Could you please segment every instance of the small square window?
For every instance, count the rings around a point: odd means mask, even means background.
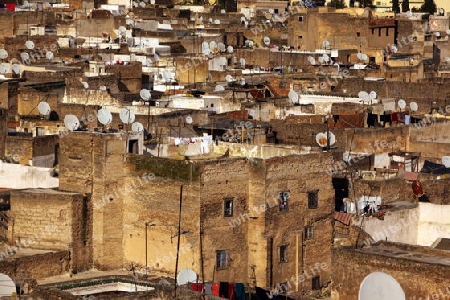
[[[316,209],[318,206],[318,191],[312,191],[308,192],[308,209]]]
[[[227,250],[217,250],[216,253],[216,269],[225,269],[227,266]]]
[[[288,261],[287,258],[287,247],[289,246],[285,245],[283,245],[279,247],[280,261],[279,259],[280,263],[284,263]]]
[[[299,39],[302,39],[304,37],[302,36],[298,36]]]
[[[279,211],[287,211],[288,209],[288,201],[290,197],[290,195],[289,191],[285,191],[283,192],[279,192],[278,195]]]
[[[274,9],[274,13],[277,14],[278,14],[279,10],[278,9]]]
[[[314,276],[312,279],[312,290],[320,290],[321,288],[320,280],[320,276]]]
[[[232,217],[233,215],[233,199],[229,198],[224,200],[224,217]]]
[[[358,32],[356,33],[357,37],[360,37],[360,32]]]
[[[299,22],[303,22],[303,16],[299,16],[298,19]]]
[[[314,230],[313,226],[308,226],[304,227],[304,239],[307,240],[313,239],[314,235]]]

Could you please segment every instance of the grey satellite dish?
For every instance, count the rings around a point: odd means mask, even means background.
[[[371,102],[371,98],[369,94],[368,93],[364,91],[360,91],[358,94],[358,96],[363,102],[364,103],[369,103]]]
[[[246,60],[243,58],[241,58],[240,61],[241,66],[244,67],[246,66]]]
[[[29,49],[34,49],[35,47],[35,45],[33,41],[28,40],[28,41],[25,42],[25,44],[28,50]]]
[[[325,40],[324,42],[323,40],[323,48],[325,48],[325,49],[329,47],[330,44],[329,41]]]
[[[153,63],[151,60],[152,59],[146,59],[146,65],[147,67],[151,67]]]
[[[227,48],[227,52],[231,54],[232,53],[234,52],[234,48],[232,46],[228,46]]]
[[[221,85],[216,85],[214,91],[216,92],[223,91],[226,89]]]
[[[271,14],[275,13],[274,12],[274,9],[271,8],[267,11]]]
[[[141,89],[140,93],[140,97],[144,100],[148,101],[151,97],[151,94],[149,90],[147,89]]]
[[[52,60],[54,57],[54,56],[53,52],[49,51],[47,52],[46,53],[46,57],[48,60]]]
[[[0,72],[1,74],[5,74],[9,72],[9,65],[5,63],[2,63],[0,66]]]
[[[106,125],[110,124],[111,123],[113,118],[111,112],[107,109],[103,108],[99,110],[98,109],[97,118],[98,120],[101,124]]]
[[[217,43],[215,41],[211,41],[209,44],[209,48],[213,53],[217,48]]]
[[[266,36],[263,38],[263,41],[266,46],[270,45],[270,38]]]
[[[64,119],[64,123],[66,128],[71,131],[77,130],[79,126],[79,122],[78,118],[74,115],[68,114],[70,115],[66,115]]]
[[[411,18],[413,15],[414,14],[410,11],[407,11],[406,14],[408,18]]]
[[[299,96],[294,90],[290,90],[288,94],[288,97],[293,104],[298,103],[299,97]]]
[[[362,54],[362,60],[365,61],[369,58],[368,57],[367,54]]]
[[[217,20],[214,20],[214,24],[216,25],[220,25],[221,23],[219,19],[215,19]]]
[[[187,124],[192,124],[193,122],[193,120],[191,116],[187,116],[185,120]]]
[[[315,65],[316,63],[315,59],[313,58],[315,57],[309,56],[308,57],[308,61],[311,65]]]
[[[126,31],[126,27],[122,26],[119,26],[118,30],[120,34],[121,33],[125,33]]]
[[[128,108],[122,108],[119,115],[121,120],[124,124],[128,124],[133,123],[135,119],[135,115],[133,111],[132,111]]]
[[[211,18],[208,19],[209,23],[213,23],[213,19]]]
[[[252,47],[253,49],[254,43],[253,41],[249,41],[248,45],[251,49]]]
[[[234,81],[232,76],[228,74],[228,75],[225,76],[225,80],[228,82],[230,82]]]
[[[202,49],[202,54],[207,55],[211,54],[211,50],[208,48],[204,48],[206,49]]]
[[[86,82],[81,82],[84,88],[87,89],[89,88],[89,84]]]
[[[145,8],[146,7],[146,3],[142,1],[140,3],[139,1],[139,5],[141,8]]]
[[[241,78],[239,81],[240,85],[243,86],[244,86],[246,82],[245,83],[245,78]]]
[[[134,122],[131,127],[132,131],[137,132],[142,132],[144,131],[144,127],[142,123],[138,122]]]
[[[193,270],[186,268],[185,268],[178,273],[177,278],[177,284],[180,286],[184,285],[198,281],[198,276]]]
[[[404,109],[406,107],[406,103],[405,100],[401,99],[398,101],[398,106],[402,109]]]
[[[133,1],[133,7],[137,8],[139,4],[135,1]]]
[[[47,115],[49,114],[51,110],[50,105],[46,102],[40,102],[38,105],[38,110],[41,115]]]
[[[363,53],[357,53],[357,58],[360,60],[362,60],[363,56]]]
[[[318,60],[320,64],[323,64],[324,63],[324,59],[321,55],[319,58],[318,56]]]
[[[12,279],[9,276],[2,273],[0,273],[0,283],[1,281],[0,290],[0,298],[3,297],[11,297],[15,296],[17,291],[16,289],[16,285]]]
[[[22,52],[20,55],[21,59],[24,61],[28,61],[29,59],[29,54],[25,52]]]
[[[12,71],[16,74],[20,74],[21,69],[19,64],[13,64],[12,67]]]
[[[369,94],[371,98],[372,99],[376,99],[377,97],[377,93],[375,91],[371,91]]]
[[[8,52],[4,49],[0,49],[0,59],[6,59],[8,56]]]
[[[415,102],[411,102],[410,105],[411,110],[413,111],[417,111],[418,109],[418,104]]]
[[[160,60],[159,55],[155,53],[154,55],[154,59],[156,63],[157,62]]]
[[[450,156],[443,156],[442,158],[442,162],[446,168],[450,168]]]
[[[325,52],[322,56],[324,61],[327,62],[331,61],[330,60],[330,58]]]
[[[202,43],[202,49],[209,49],[209,43],[205,41],[203,42]]]
[[[218,46],[219,51],[224,52],[226,51],[226,47],[225,44],[224,44],[221,42],[219,42],[217,46]]]
[[[107,87],[103,85],[99,87],[99,90],[104,91],[108,90],[107,89]]]

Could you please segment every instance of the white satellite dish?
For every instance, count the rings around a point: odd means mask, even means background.
[[[226,89],[221,85],[216,85],[214,91],[216,92],[223,91]]]
[[[315,59],[313,58],[315,57],[309,56],[308,57],[308,61],[311,65],[315,65],[316,63]]]
[[[271,14],[275,13],[274,12],[274,9],[271,8],[267,11]]]
[[[409,105],[412,111],[417,111],[418,109],[418,104],[415,102],[411,102],[410,105]]]
[[[241,58],[240,61],[241,66],[244,67],[246,66],[246,60],[243,58]]]
[[[150,0],[150,4],[154,5],[155,4],[155,0]]]
[[[104,91],[108,90],[107,89],[107,87],[103,85],[99,87],[99,90]]]
[[[119,115],[121,120],[124,124],[128,124],[133,123],[135,119],[135,115],[133,111],[130,110],[132,109],[126,108],[122,108]]]
[[[20,54],[20,58],[21,56],[22,61],[28,61],[29,59],[29,54],[25,52],[23,52]]]
[[[141,89],[140,93],[140,97],[144,100],[148,101],[151,97],[151,94],[149,90],[147,89]]]
[[[244,86],[246,82],[245,79],[246,78],[240,78],[239,83],[241,86]]]
[[[405,100],[401,99],[398,101],[398,106],[402,109],[404,109],[406,107],[406,103]]]
[[[248,47],[253,48],[254,44],[254,42],[250,40],[248,43]]]
[[[204,48],[206,49],[202,49],[202,54],[207,55],[211,54],[211,50],[208,48]]]
[[[47,52],[46,53],[46,57],[48,60],[52,60],[54,57],[54,56],[53,52],[49,51]]]
[[[88,83],[83,81],[84,82],[81,82],[84,88],[87,89],[89,88],[89,84]]]
[[[142,132],[144,131],[144,127],[142,123],[138,122],[134,122],[131,127],[132,131],[137,132]]]
[[[441,35],[440,32],[435,32],[435,36],[438,37],[442,36]]]
[[[35,45],[33,41],[28,40],[28,41],[25,42],[25,44],[28,50],[29,49],[34,49],[35,47]]]
[[[13,64],[12,67],[12,71],[16,74],[20,74],[21,69],[19,64]]]
[[[47,115],[49,114],[51,110],[50,105],[46,102],[40,102],[38,105],[38,110],[41,115]]]
[[[360,60],[362,60],[363,56],[363,53],[357,53],[357,58]]]
[[[220,25],[221,23],[219,19],[215,19],[217,20],[214,20],[214,24],[216,25]]]
[[[450,168],[450,156],[443,156],[442,158],[442,162],[446,168]]]
[[[225,9],[221,9],[220,13],[221,11],[221,14],[225,14],[226,12],[226,10]]]
[[[320,64],[323,64],[324,63],[324,59],[321,55],[319,58],[318,56],[318,60]]]
[[[225,78],[227,82],[231,82],[234,81],[232,76],[228,74],[228,75],[225,76]]]
[[[360,91],[358,94],[358,96],[363,102],[364,103],[369,103],[371,102],[371,98],[369,94],[368,93],[364,91]]]
[[[288,94],[288,98],[290,99],[291,103],[298,103],[299,96],[294,90],[290,90]]]
[[[186,268],[185,268],[178,273],[177,278],[177,284],[180,286],[184,285],[198,281],[198,276],[193,270]]]
[[[266,46],[270,45],[270,38],[266,36],[263,38],[263,41]]]
[[[157,62],[160,60],[159,55],[155,53],[154,55],[154,59],[156,63]]]
[[[413,14],[411,11],[407,11],[406,14],[407,17],[410,18],[414,15]]]
[[[0,59],[6,59],[8,56],[8,52],[4,49],[0,49]]]
[[[377,93],[375,91],[371,91],[369,94],[369,95],[371,98],[372,99],[376,99],[377,97]]]
[[[215,51],[217,47],[217,43],[215,41],[211,41],[209,44],[209,47],[211,51]]]
[[[135,1],[133,1],[133,7],[137,8],[139,4]]]
[[[445,57],[445,61],[446,63],[450,63],[450,57]]]
[[[329,47],[330,45],[329,41],[325,40],[324,42],[323,40],[323,46],[325,49]]]
[[[140,3],[139,1],[139,6],[143,8],[147,7],[146,6],[146,3],[142,1]]]
[[[218,48],[221,52],[225,52],[226,51],[226,47],[224,43],[220,42],[219,42],[217,46],[218,46]]]
[[[227,52],[231,54],[232,53],[234,52],[234,48],[232,46],[228,46],[227,48]]]
[[[146,59],[146,65],[147,67],[151,67],[153,64],[154,63],[150,60],[152,59]]]
[[[211,23],[213,23],[213,19],[211,18],[210,18],[207,20]]]
[[[396,45],[392,45],[391,48],[391,49],[393,53],[397,53],[398,49]]]
[[[78,118],[74,115],[69,114],[65,116],[64,121],[65,126],[68,130],[72,131],[77,130],[80,124]]]
[[[368,59],[368,55],[366,54],[362,54],[362,60],[365,61]]]
[[[126,27],[122,26],[119,26],[118,31],[120,33],[125,33],[126,31]]]
[[[0,66],[0,72],[1,74],[5,74],[9,72],[9,65],[5,63],[2,63]]]
[[[172,76],[170,72],[166,71],[163,72],[163,77],[166,82],[170,82],[172,78]]]
[[[330,56],[329,58],[328,54],[324,53],[322,56],[324,61],[327,62],[331,61],[330,60]]]
[[[97,118],[98,120],[101,124],[106,125],[110,124],[112,121],[112,117],[113,119],[111,112],[107,109],[103,108],[99,110],[98,109]]]
[[[193,122],[193,120],[191,116],[187,116],[185,120],[187,124],[192,124]]]
[[[202,49],[209,49],[209,45],[208,42],[204,41],[203,43],[202,41]]]
[[[336,139],[334,134],[332,132],[328,132],[328,137],[326,132],[322,133],[318,133],[316,136],[316,141],[319,145],[321,147],[325,147],[329,144],[330,147],[336,143]],[[328,143],[328,139],[329,137],[329,141]]]
[[[1,281],[0,290],[0,298],[5,297],[10,297],[15,296],[17,291],[16,289],[16,285],[12,279],[7,275],[2,273],[0,273],[0,283]]]
[[[241,21],[241,23],[246,21],[246,19],[243,15],[240,19]]]

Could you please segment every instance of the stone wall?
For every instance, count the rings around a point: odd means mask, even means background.
[[[56,146],[59,142],[59,139],[57,135],[48,135],[44,136],[29,137],[23,136],[7,136],[5,146],[5,155],[13,157],[18,163],[27,165],[32,161],[32,165],[43,167],[53,167],[56,155]]]

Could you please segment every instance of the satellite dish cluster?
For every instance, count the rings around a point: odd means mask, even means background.
[[[364,62],[368,60],[368,55],[360,52],[360,53],[357,54],[358,61],[359,60]]]
[[[406,101],[402,99],[400,99],[397,104],[398,104],[399,108],[401,109],[405,109],[407,105]],[[417,111],[418,109],[418,104],[415,102],[410,102],[409,106],[412,111]]]
[[[211,54],[226,53],[230,53],[230,54],[234,52],[234,48],[231,46],[226,47],[225,43],[220,42],[218,43],[214,41],[206,42],[205,40],[202,44],[202,54],[206,55],[207,56]]]
[[[15,63],[11,64],[5,62],[0,64],[0,74],[6,74],[11,72],[12,70],[12,73],[17,75],[20,74],[21,70],[21,68],[19,64]],[[9,55],[8,52],[4,49],[0,49],[0,61],[6,60],[7,59]],[[25,54],[26,54],[26,62],[29,58],[29,57],[28,53],[23,53],[20,55]]]
[[[360,91],[358,94],[358,98],[360,98],[364,105],[365,104],[371,104],[374,99],[377,99],[377,93],[374,91],[372,91],[369,93],[365,91]]]

